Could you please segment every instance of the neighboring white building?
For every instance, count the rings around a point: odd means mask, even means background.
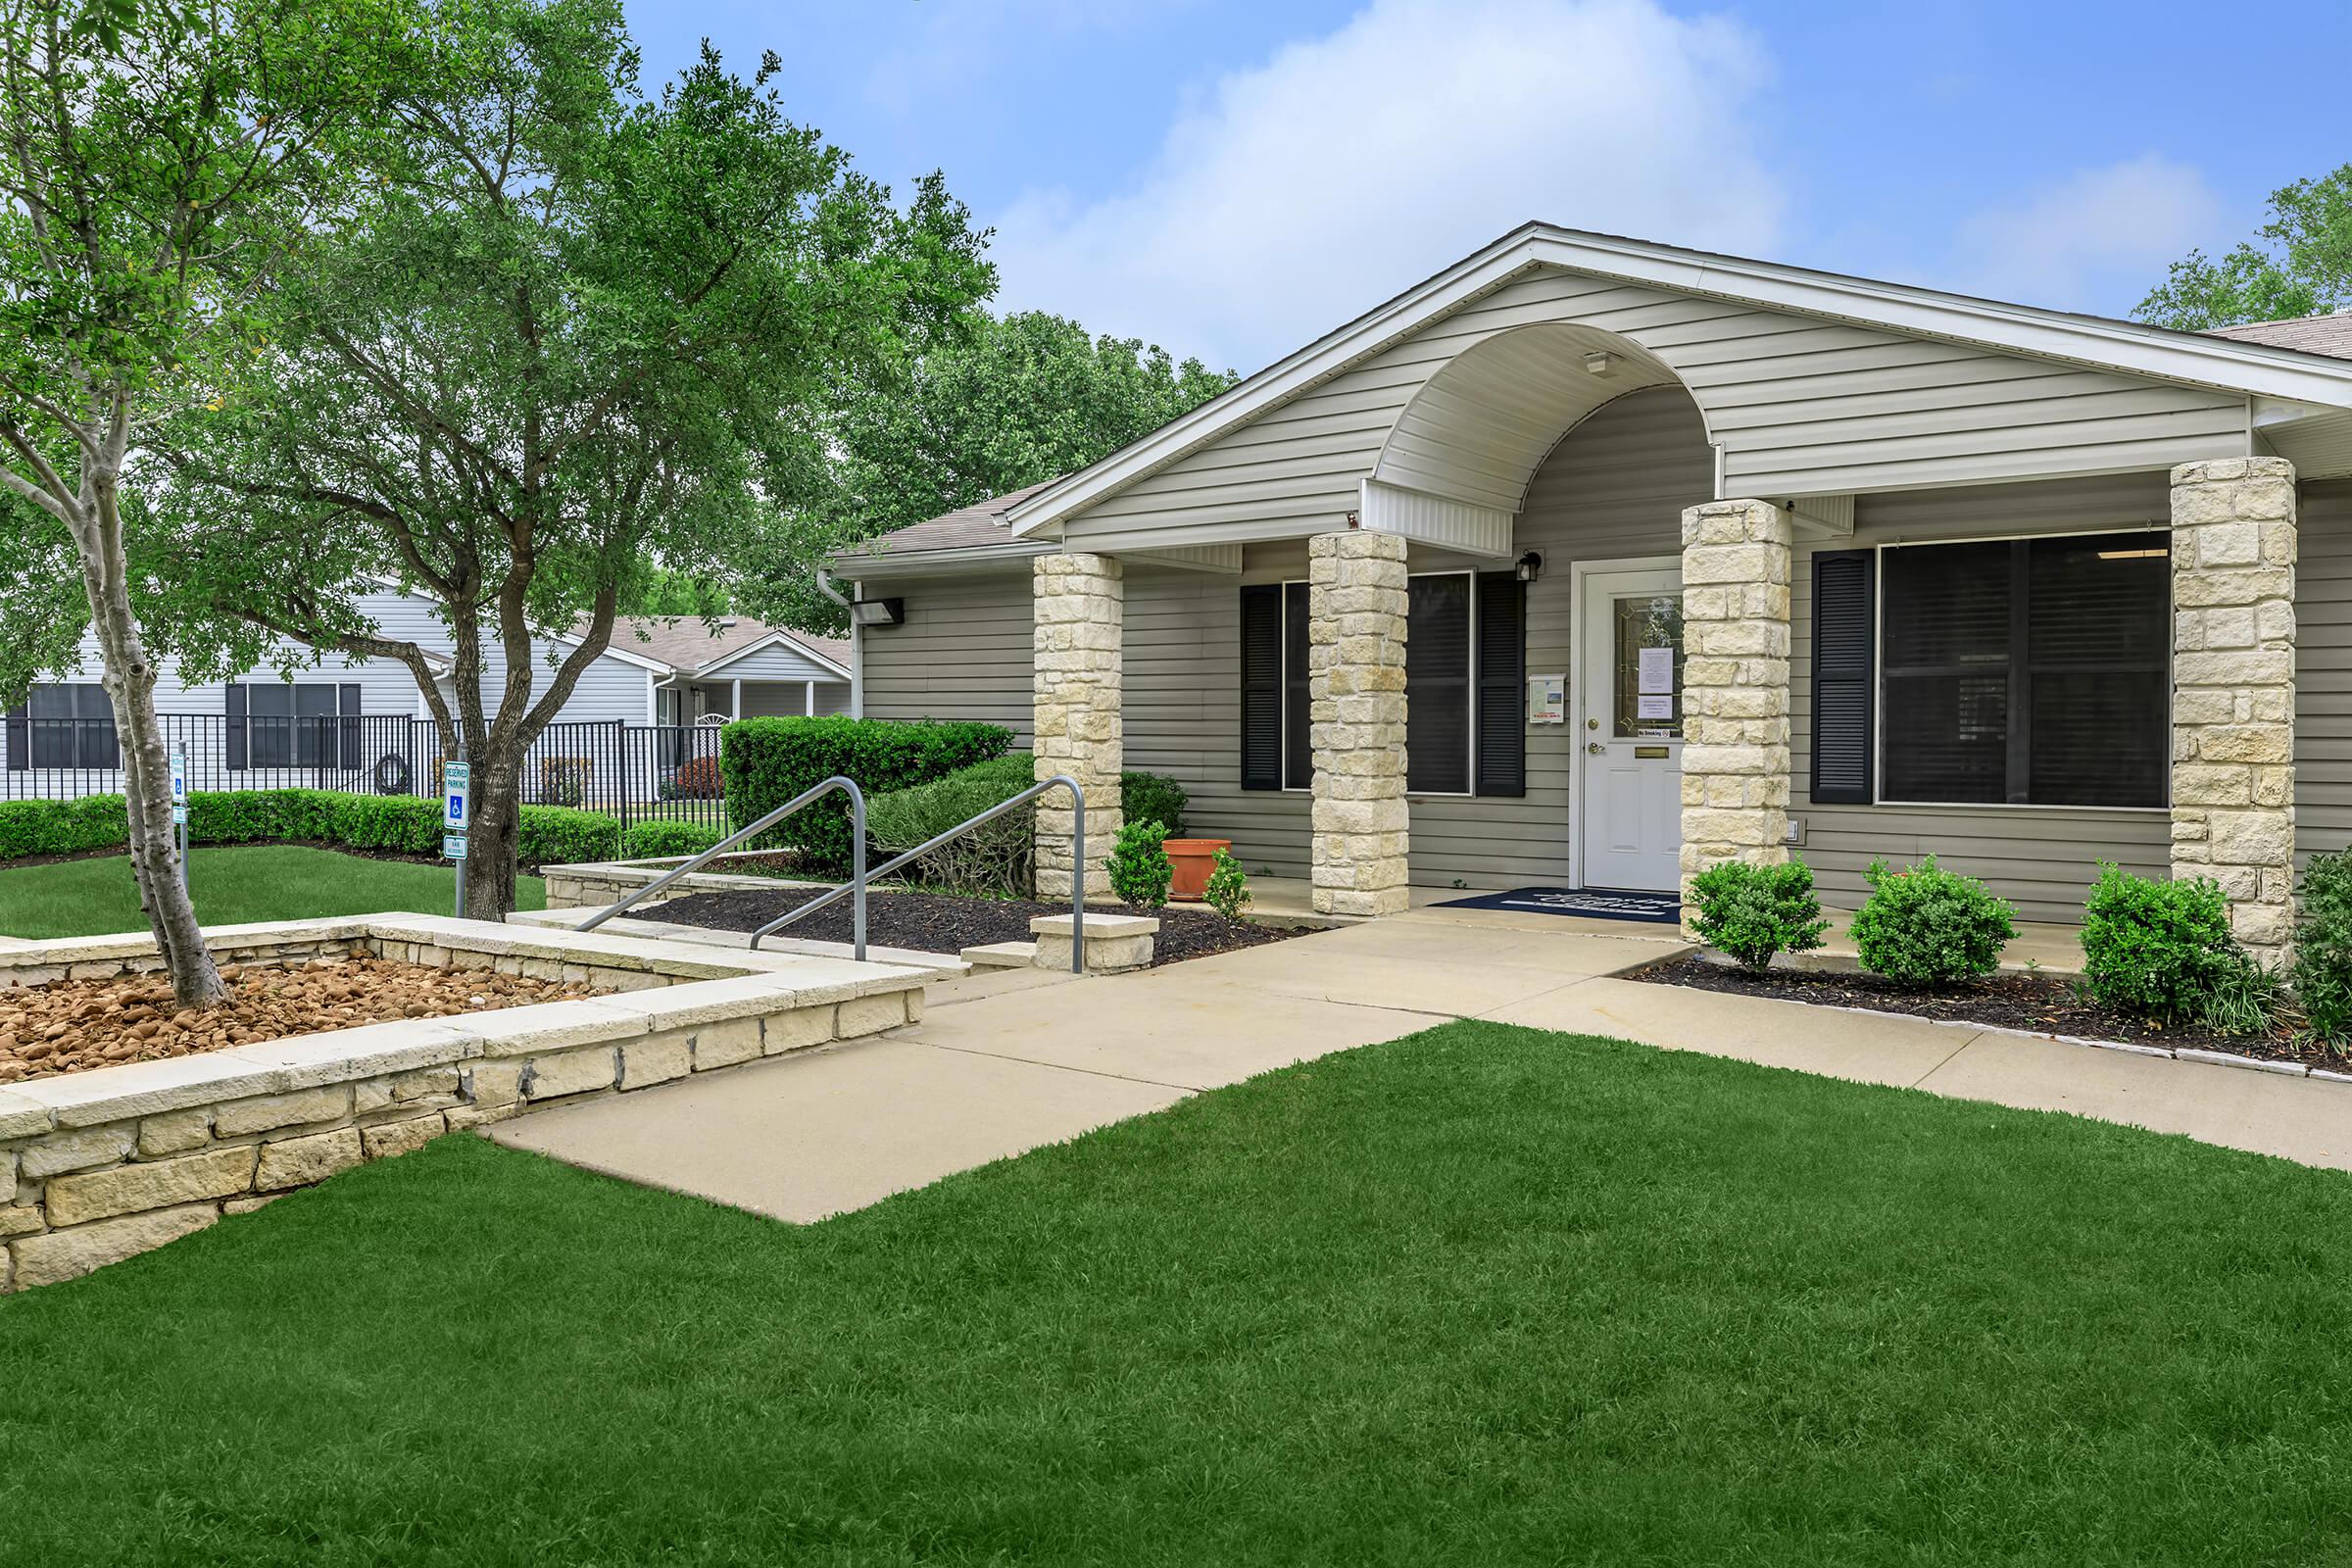
[[[623,787],[635,798],[658,794],[689,756],[715,750],[712,738],[645,734],[653,726],[694,726],[716,716],[842,712],[851,706],[847,644],[728,616],[710,624],[699,619],[625,618],[615,623],[610,647],[586,667],[535,753],[549,760],[586,759],[600,795]],[[269,659],[229,681],[185,683],[175,660],[162,660],[155,701],[170,739],[188,755],[192,788],[210,789],[302,784],[398,794],[430,789],[431,758],[438,750],[427,705],[407,665],[391,659],[337,656],[284,677]],[[27,703],[6,713],[4,797],[70,797],[120,789],[119,754],[94,635],[84,635],[75,673],[34,686]],[[428,599],[387,585],[363,595],[359,606],[384,635],[423,646],[448,697],[451,641]],[[486,637],[481,677],[486,710],[496,710],[507,675],[503,650]],[[533,688],[541,691],[576,641],[558,633],[539,643]],[[526,782],[526,792],[549,799],[569,787],[540,780],[541,767]]]

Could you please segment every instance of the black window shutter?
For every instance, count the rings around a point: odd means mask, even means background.
[[[1513,572],[1481,573],[1478,583],[1478,662],[1475,793],[1481,796],[1521,797],[1526,793],[1525,655],[1526,637],[1525,586]]]
[[[248,768],[248,727],[247,722],[248,695],[244,685],[231,683],[225,690],[225,763],[229,771],[242,771]]]
[[[1284,745],[1283,785],[1293,789],[1310,788],[1314,772],[1311,735],[1310,638],[1310,586],[1305,583],[1290,583],[1284,587]]]
[[[357,684],[343,684],[339,688],[340,733],[339,739],[340,768],[346,771],[355,771],[362,765],[361,757],[362,748],[361,727],[362,688]]]
[[[1867,550],[1818,552],[1813,556],[1812,735],[1810,799],[1816,805],[1867,805],[1873,803],[1875,602],[1875,553]]]
[[[1242,587],[1241,594],[1241,785],[1246,790],[1279,790],[1282,783],[1283,730],[1282,721],[1282,589],[1277,585]]]
[[[8,771],[25,771],[29,764],[29,716],[27,707],[21,706],[8,710],[5,721],[6,747],[6,766]]]

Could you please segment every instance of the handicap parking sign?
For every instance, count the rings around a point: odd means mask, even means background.
[[[445,829],[462,832],[468,826],[468,812],[469,765],[464,762],[449,762],[445,769],[445,807],[444,823]]]

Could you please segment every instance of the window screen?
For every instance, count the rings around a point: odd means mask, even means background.
[[[1882,555],[1883,624],[1882,800],[2160,808],[2167,799],[2170,658],[2169,535],[2155,532],[1886,549]]]

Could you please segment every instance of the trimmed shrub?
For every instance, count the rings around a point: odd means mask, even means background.
[[[620,826],[616,818],[603,813],[559,807],[521,807],[517,852],[520,864],[537,865],[611,860],[620,853]],[[426,802],[432,808],[433,847],[438,848],[439,802]]]
[[[1822,946],[1829,922],[1822,914],[1811,872],[1801,861],[1793,859],[1780,865],[1756,865],[1737,861],[1725,862],[1700,873],[1692,881],[1693,928],[1702,940],[1731,956],[1750,972],[1763,973],[1778,953],[1808,951]]]
[[[634,823],[621,832],[620,858],[632,859],[694,855],[718,843],[726,836],[726,829],[695,822],[667,819],[654,819]]]
[[[874,797],[868,803],[868,835],[887,853],[906,851],[1021,793],[1031,785],[1029,754],[1013,754],[954,772],[931,782]],[[1034,804],[991,820],[930,853],[907,868],[906,879],[946,890],[999,897],[1026,897],[1034,887]]]
[[[1162,775],[1142,771],[1126,771],[1121,774],[1122,818],[1126,821],[1156,821],[1164,827],[1163,839],[1184,837],[1184,815],[1190,797],[1179,783]]]
[[[71,801],[30,800],[0,802],[0,860],[35,856],[70,855],[127,845],[128,834],[125,800],[121,794],[92,796]]]
[[[190,793],[189,825],[192,845],[294,841],[339,844],[354,848],[437,857],[441,843],[441,803],[438,799],[367,795],[292,788]],[[127,846],[125,804],[122,795],[99,795],[69,801],[0,802],[0,860],[32,856],[73,854]],[[619,849],[619,824],[604,813],[526,805],[520,808],[519,859],[524,865],[612,858]]]
[[[1146,820],[1123,825],[1112,853],[1104,861],[1112,889],[1122,902],[1134,907],[1156,908],[1166,905],[1174,868],[1162,846],[1167,835],[1159,822]]]
[[[1996,971],[2003,947],[2016,936],[2013,906],[1994,896],[1980,881],[1941,869],[1932,855],[1917,866],[1891,873],[1884,860],[1874,861],[1865,875],[1872,889],[1851,927],[1862,967],[1905,986],[1931,988],[1978,979]]]
[[[721,774],[730,822],[738,830],[831,775],[840,774],[857,782],[869,798],[932,781],[971,764],[1003,757],[1012,737],[1004,726],[974,722],[856,720],[838,716],[742,719],[725,725],[721,732]],[[852,851],[848,800],[836,793],[792,815],[762,838],[763,844],[798,849],[811,870],[846,869]]]
[[[2088,896],[2081,941],[2085,956],[2084,978],[2091,994],[2102,1004],[2171,1023],[2200,1016],[2232,963],[2242,956],[2230,928],[2227,897],[2212,879],[2158,880],[2130,875],[2111,862],[2100,862],[2100,877]]]
[[[2228,1034],[2267,1034],[2273,1028],[2282,984],[2278,970],[2264,964],[2241,951],[2234,951],[2216,961],[2205,994],[2197,1005],[2197,1020],[2207,1027]]]
[[[1238,919],[1251,901],[1247,877],[1241,866],[1228,850],[1220,849],[1213,856],[1210,875],[1205,884],[1203,898],[1210,907],[1229,920]]]
[[[2301,913],[2291,977],[2298,1001],[2313,1035],[2329,1044],[2352,1043],[2352,850],[2315,856],[2299,887]]]

